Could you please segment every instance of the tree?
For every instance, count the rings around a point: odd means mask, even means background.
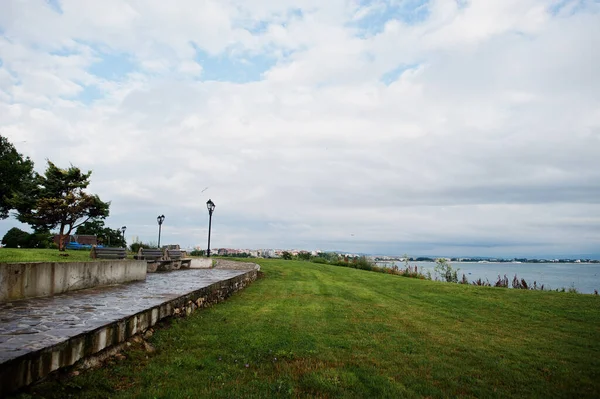
[[[436,261],[436,265],[434,271],[440,275],[442,279],[448,282],[458,283],[458,274],[459,268],[455,269],[449,264],[445,258],[437,258]]]
[[[26,247],[30,234],[15,227],[13,227],[6,233],[2,239],[2,243],[5,247],[10,248],[15,248]]]
[[[110,202],[104,202],[96,195],[89,194],[84,191],[90,183],[91,170],[83,174],[78,167],[71,166],[67,169],[61,169],[48,160],[48,166],[44,175],[36,175],[30,191],[27,195],[19,194],[14,203],[17,213],[17,219],[32,226],[37,231],[48,230],[59,227],[59,251],[65,251],[65,238],[69,237],[74,228],[90,220],[97,220],[106,218],[109,214]]]
[[[281,255],[282,259],[287,260],[292,260],[292,255],[291,253],[287,251],[283,251]]]
[[[120,229],[112,229],[108,227],[105,227],[103,220],[91,220],[79,225],[76,230],[76,234],[83,235],[93,235],[97,237],[99,243],[117,247],[126,247],[126,242]]]
[[[404,261],[405,269],[408,269],[409,265],[409,257],[406,253],[403,255]]]
[[[86,222],[79,225],[76,230],[76,234],[81,235],[93,235],[97,237],[101,236],[105,228],[104,220],[90,220]]]
[[[14,209],[13,204],[13,197],[18,193],[26,192],[34,177],[33,162],[27,157],[23,157],[5,137],[0,136],[0,219],[6,219],[8,216],[8,211]]]

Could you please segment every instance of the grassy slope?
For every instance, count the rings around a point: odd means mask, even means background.
[[[299,262],[261,261],[265,277],[224,303],[186,318],[175,320],[169,328],[159,330],[151,339],[158,352],[148,355],[140,349],[128,350],[127,359],[62,382],[49,382],[35,388],[33,392],[48,397],[179,397],[287,397],[291,396],[348,397],[600,397],[600,298],[596,296],[488,288],[424,281],[345,268]]]
[[[24,249],[4,248],[0,248],[0,263],[11,262],[63,262],[86,261],[94,261],[90,257],[90,250],[68,250],[62,253],[69,255],[64,257],[57,249]]]

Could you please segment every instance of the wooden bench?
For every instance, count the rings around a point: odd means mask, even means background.
[[[152,273],[158,271],[169,271],[173,269],[173,261],[166,258],[165,254],[161,249],[155,248],[140,248],[136,258],[140,260],[147,260],[147,271]]]
[[[126,248],[119,248],[97,247],[93,246],[91,250],[90,257],[94,259],[98,258],[99,259],[125,259],[127,254]]]
[[[179,262],[179,266],[185,268],[189,268],[191,264],[191,259],[187,259],[183,258],[184,254],[182,250],[176,249],[168,249],[167,251],[167,255],[168,259],[178,262]]]
[[[140,248],[138,252],[137,258],[141,260],[153,261],[164,260],[164,254],[162,250],[153,248],[148,249],[144,248]]]

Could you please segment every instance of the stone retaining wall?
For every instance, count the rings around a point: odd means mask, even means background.
[[[116,260],[107,260],[105,261],[83,262],[42,262],[20,263],[0,263],[0,303],[27,298],[50,296],[70,291],[107,285],[123,283],[146,279],[146,261]]]

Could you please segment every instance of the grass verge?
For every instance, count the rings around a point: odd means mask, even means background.
[[[132,397],[215,398],[248,397],[480,397],[493,398],[516,397],[600,397],[600,298],[596,296],[537,291],[511,290],[427,281],[305,262],[270,260],[258,260],[265,276],[224,303],[182,319],[173,319],[168,328],[157,330],[150,340],[157,352],[149,353],[136,346],[125,352],[124,360],[113,360],[104,367],[62,380],[49,381],[21,393],[19,397],[76,398]]]
[[[67,250],[63,252],[59,252],[58,249],[26,249],[4,248],[0,248],[0,263],[27,262],[75,262],[94,261],[95,259],[90,258],[90,250]]]

